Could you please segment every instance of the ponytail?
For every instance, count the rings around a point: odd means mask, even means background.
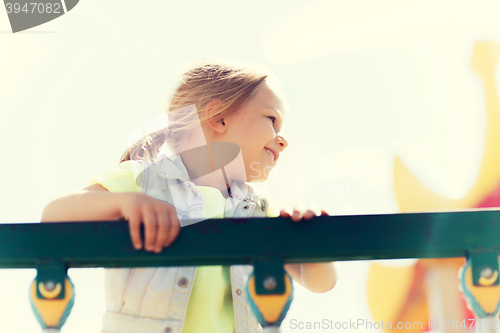
[[[126,150],[121,157],[120,163],[130,160],[145,160],[149,162],[153,162],[155,161],[161,147],[165,144],[170,133],[169,128],[165,128],[146,135],[141,139],[140,139]]]

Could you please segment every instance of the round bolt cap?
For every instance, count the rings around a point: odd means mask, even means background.
[[[184,288],[188,285],[188,281],[187,278],[183,277],[179,279],[177,283],[180,287]]]
[[[239,288],[236,289],[236,294],[239,295],[243,294],[242,293],[242,290]]]
[[[491,278],[494,274],[494,272],[490,267],[486,267],[481,270],[481,277],[487,278]]]
[[[276,279],[272,276],[269,276],[265,278],[264,283],[264,288],[267,290],[273,290],[276,288],[277,284],[277,283]]]
[[[55,289],[56,285],[54,282],[55,281],[49,280],[45,285],[45,289],[48,291],[53,291]]]

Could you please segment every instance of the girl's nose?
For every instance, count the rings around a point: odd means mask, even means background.
[[[288,145],[288,143],[285,138],[281,136],[277,136],[276,139],[276,141],[277,143],[280,148],[280,152],[284,150]]]

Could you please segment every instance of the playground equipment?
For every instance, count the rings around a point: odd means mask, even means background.
[[[400,212],[424,212],[440,210],[449,210],[456,211],[473,208],[500,207],[500,149],[500,104],[495,76],[495,69],[500,58],[500,47],[496,41],[478,41],[473,44],[470,56],[470,66],[477,79],[476,84],[480,83],[484,93],[484,110],[479,109],[485,116],[485,130],[480,165],[475,182],[468,192],[461,197],[453,199],[443,196],[427,187],[417,176],[413,174],[401,158],[396,157],[394,164],[393,182],[396,201]],[[427,322],[434,316],[441,321],[450,318],[467,321],[473,319],[473,314],[466,309],[466,305],[460,297],[458,290],[442,286],[455,280],[460,268],[465,263],[462,258],[449,259],[419,260],[412,266],[396,269],[372,263],[368,279],[368,302],[374,319]],[[392,287],[386,300],[382,301],[380,295],[381,290],[387,290],[386,286]],[[445,333],[458,331],[450,325],[447,329],[441,329]],[[426,327],[407,332],[418,333],[427,331]],[[396,280],[398,288],[393,287]],[[385,332],[392,332],[390,328]]]
[[[298,223],[282,218],[211,219],[184,227],[174,243],[160,254],[134,250],[130,240],[128,224],[124,221],[10,224],[0,224],[0,268],[37,268],[37,275],[31,287],[30,294],[35,314],[45,332],[58,332],[71,311],[75,290],[67,275],[67,269],[77,267],[138,267],[253,264],[254,270],[247,282],[247,295],[256,315],[265,331],[278,331],[280,322],[285,316],[293,295],[291,279],[283,269],[284,263],[299,263],[344,260],[463,257],[467,258],[461,282],[464,293],[480,322],[497,317],[500,305],[499,264],[498,257],[500,250],[500,211],[484,210],[480,211],[344,216],[320,216]],[[477,327],[478,332],[498,332],[498,328],[487,328]]]

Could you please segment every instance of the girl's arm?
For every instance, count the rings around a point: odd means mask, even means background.
[[[118,220],[121,216],[120,209],[126,197],[132,194],[128,192],[121,192],[113,193],[108,191],[100,185],[94,184],[80,191],[69,194],[52,201],[45,207],[42,213],[41,222],[57,222],[80,221],[103,220]]]
[[[323,293],[332,290],[336,284],[338,277],[338,266],[337,262],[322,262],[318,263],[287,264],[283,266],[288,273],[294,280],[307,289],[312,292],[319,293]]]
[[[47,205],[42,214],[41,222],[67,222],[72,221],[115,220],[122,218],[128,220],[132,244],[138,250],[142,248],[143,244],[139,227],[144,223],[145,237],[144,246],[146,251],[162,252],[163,247],[168,247],[177,237],[181,228],[175,208],[168,204],[142,193],[136,192],[110,192],[100,185],[94,184],[78,192],[72,193],[55,200]]]
[[[338,264],[335,260],[334,262],[305,263],[293,264],[285,264],[284,267],[287,272],[294,280],[307,289],[313,292],[318,293],[326,292],[334,288],[338,279]],[[295,209],[292,214],[283,209],[279,212],[281,217],[291,217],[294,222],[299,222],[302,218],[309,219],[316,215],[314,211],[310,209],[304,213],[301,209]],[[329,215],[326,211],[322,210],[320,215]]]

